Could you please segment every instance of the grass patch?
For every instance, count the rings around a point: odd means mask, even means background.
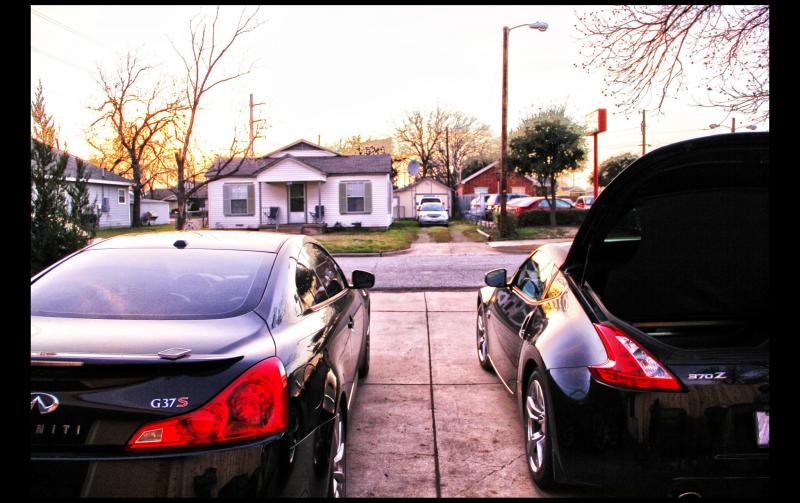
[[[174,224],[166,224],[162,225],[143,226],[136,228],[133,227],[106,229],[101,229],[96,232],[96,238],[104,239],[119,235],[135,233],[152,232],[157,232],[174,231],[175,229]]]
[[[394,222],[387,231],[332,232],[313,237],[321,242],[330,253],[372,253],[402,250],[409,248],[415,237],[418,230],[417,221],[401,221]]]
[[[451,236],[450,231],[448,227],[422,227],[418,229],[418,233],[424,233],[430,236],[432,240],[438,243],[443,243],[451,241]]]
[[[472,241],[479,242],[485,242],[486,238],[477,231],[477,226],[475,223],[465,220],[454,220],[450,222],[450,227],[453,233],[454,232],[460,233]]]
[[[517,232],[518,236],[514,239],[540,239],[563,238],[573,237],[578,228],[573,226],[558,226],[554,227],[550,226],[531,226],[529,227],[517,227]]]

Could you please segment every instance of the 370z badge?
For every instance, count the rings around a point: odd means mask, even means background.
[[[699,374],[697,373],[692,373],[688,374],[688,380],[721,380],[728,379],[727,372],[721,371],[722,372],[706,373]]]
[[[188,406],[189,402],[188,403],[189,397],[179,397],[175,398],[154,398],[150,403],[151,408],[180,408]]]

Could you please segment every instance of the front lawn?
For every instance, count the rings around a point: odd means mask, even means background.
[[[156,225],[137,227],[139,228],[132,227],[105,229],[98,230],[95,237],[103,239],[119,235],[132,233],[153,232],[158,232],[171,231],[175,230],[174,224],[166,224],[162,225]]]
[[[393,223],[387,231],[343,231],[329,232],[325,234],[314,236],[330,253],[371,253],[403,250],[409,248],[419,230],[417,222],[412,220],[398,220]]]

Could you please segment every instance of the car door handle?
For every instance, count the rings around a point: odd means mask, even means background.
[[[354,325],[354,321],[352,316],[350,316],[347,325],[349,329],[353,329]]]

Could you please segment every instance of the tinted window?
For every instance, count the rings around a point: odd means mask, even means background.
[[[86,251],[75,256],[46,274],[31,285],[31,314],[39,316],[57,316],[98,318],[171,319],[232,316],[252,307],[260,299],[274,255],[262,252],[229,250],[177,249],[106,249]]]
[[[544,263],[542,254],[537,253],[523,264],[519,271],[515,285],[527,297],[532,300],[541,300],[543,295],[547,280],[547,276],[551,268],[549,263]]]
[[[315,271],[322,283],[329,296],[335,295],[346,288],[346,284],[343,273],[328,255],[318,247],[312,244],[307,244],[303,249],[303,254],[308,261],[308,265]]]
[[[327,299],[327,295],[324,287],[316,274],[303,264],[297,263],[295,280],[298,296],[306,309]]]

